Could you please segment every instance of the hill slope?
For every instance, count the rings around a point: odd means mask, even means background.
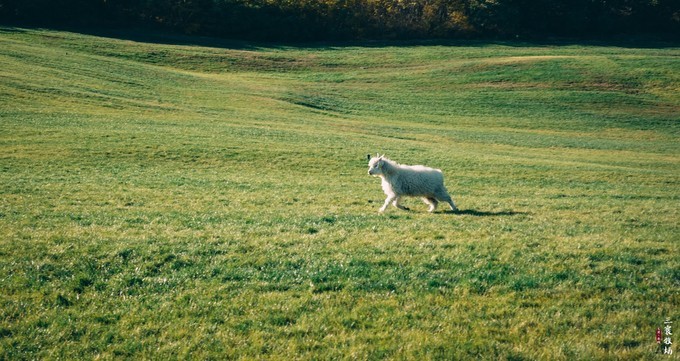
[[[526,44],[386,44],[382,46],[262,46],[243,43],[204,45],[145,42],[53,31],[1,28],[0,33],[0,205],[0,353],[3,358],[290,358],[429,359],[433,358],[568,359],[617,358],[654,359],[656,350],[653,334],[666,318],[679,319],[678,209],[680,174],[680,62],[676,48],[645,49],[575,45],[545,46]],[[407,201],[410,213],[390,208],[384,216],[376,213],[384,198],[378,180],[366,175],[365,153],[383,152],[398,162],[440,167],[461,213],[427,214],[419,200]]]

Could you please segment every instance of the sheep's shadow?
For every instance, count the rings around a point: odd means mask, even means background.
[[[511,211],[503,211],[495,212],[483,211],[472,209],[465,209],[467,210],[448,211],[444,212],[447,213],[459,215],[468,215],[478,217],[490,217],[509,216],[529,214],[525,212]]]

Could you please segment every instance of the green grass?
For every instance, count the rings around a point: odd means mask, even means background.
[[[645,48],[564,44],[486,43],[276,46],[195,39],[202,45],[180,45],[190,38],[138,41],[54,31],[1,28],[0,41],[0,359],[387,359],[657,359],[654,331],[667,319],[680,320],[679,224],[680,178],[680,53],[677,47]],[[377,211],[384,199],[378,179],[368,177],[365,155],[379,151],[404,164],[424,164],[443,169],[447,186],[462,212],[429,214],[420,200],[406,200],[410,213],[391,208],[381,216]]]

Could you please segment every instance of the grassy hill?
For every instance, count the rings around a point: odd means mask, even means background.
[[[185,38],[127,39],[44,30],[0,27],[0,359],[176,359],[547,359],[656,359],[655,331],[665,319],[680,320],[680,226],[680,49],[673,47],[644,48],[569,44],[445,43],[279,46]],[[365,155],[380,152],[404,164],[423,164],[443,169],[446,184],[462,212],[428,214],[420,200],[406,200],[409,212],[391,208],[382,216],[377,211],[384,199],[379,180],[368,176]]]

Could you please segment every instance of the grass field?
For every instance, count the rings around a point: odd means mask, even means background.
[[[677,359],[677,344],[671,357],[658,354],[654,334],[666,318],[680,323],[680,47],[644,47],[577,44],[444,43],[281,46],[169,37],[137,38],[0,27],[0,360],[33,359],[480,359],[523,360],[620,359]],[[407,200],[408,212],[391,207],[382,215],[377,212],[384,199],[379,180],[367,175],[366,154],[380,152],[404,164],[424,164],[444,170],[445,182],[461,212],[428,214],[420,200]]]

